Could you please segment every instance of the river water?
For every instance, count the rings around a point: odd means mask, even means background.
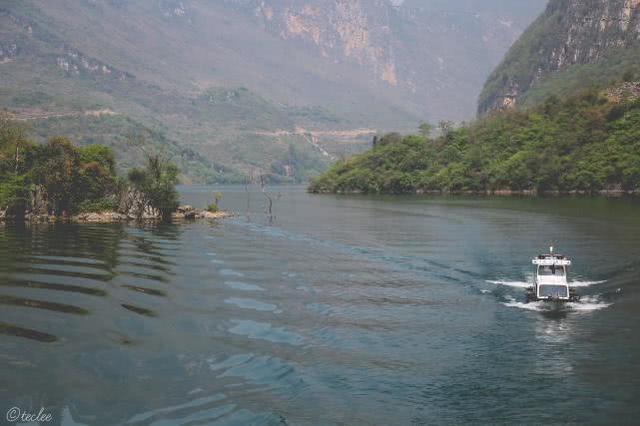
[[[37,413],[42,407],[53,416],[53,424],[382,424],[462,423],[633,422],[640,418],[640,209],[638,200],[494,198],[419,198],[309,195],[300,187],[271,189],[275,207],[271,218],[264,213],[264,194],[241,187],[181,187],[182,200],[201,208],[211,201],[213,190],[223,190],[222,208],[239,213],[235,218],[220,222],[138,227],[119,225],[52,225],[0,228],[0,416],[10,407]],[[551,245],[574,259],[571,276],[582,301],[551,312],[539,304],[525,304],[524,288],[532,281],[531,258]]]

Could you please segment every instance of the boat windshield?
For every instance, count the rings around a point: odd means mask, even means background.
[[[547,265],[543,265],[539,267],[538,272],[539,275],[549,276],[550,275],[561,276],[565,275],[565,270],[564,266]]]
[[[568,298],[568,289],[566,286],[556,285],[541,285],[539,288],[539,297],[549,298],[547,297],[556,298]]]

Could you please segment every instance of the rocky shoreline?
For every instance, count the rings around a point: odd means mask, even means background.
[[[25,223],[54,223],[103,224],[116,223],[139,222],[156,222],[162,219],[159,214],[145,213],[140,218],[129,214],[120,213],[115,211],[105,211],[103,212],[87,212],[65,217],[43,214],[27,214],[25,217]],[[176,222],[196,220],[214,220],[227,218],[232,216],[232,214],[224,211],[212,212],[205,210],[199,210],[188,205],[179,207],[171,216],[172,222]],[[10,221],[0,211],[0,223]]]
[[[595,191],[591,192],[574,190],[570,191],[560,191],[556,190],[550,191],[522,190],[516,190],[505,189],[501,190],[473,191],[424,190],[420,190],[396,193],[382,192],[378,193],[374,192],[365,192],[358,190],[326,191],[317,190],[307,191],[312,194],[323,195],[335,194],[338,195],[396,195],[439,196],[502,196],[506,197],[513,196],[544,197],[605,197],[609,198],[632,197],[640,196],[640,191],[629,191],[618,189],[608,189]]]

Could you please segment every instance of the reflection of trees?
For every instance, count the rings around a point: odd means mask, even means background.
[[[158,367],[149,357],[140,358],[141,336],[148,332],[149,322],[157,322],[158,314],[149,308],[167,295],[163,289],[154,289],[152,280],[165,287],[173,265],[171,258],[181,234],[179,226],[167,224],[148,224],[138,229],[119,224],[107,225],[39,224],[0,227],[0,347],[3,353],[3,364],[0,369],[3,382],[12,386],[0,386],[0,400],[8,404],[37,412],[41,406],[47,407],[58,422],[70,400],[76,405],[67,407],[80,413],[98,413],[114,409],[108,415],[115,424],[126,421],[129,415],[125,401],[133,400],[144,407],[146,381],[134,381],[135,392],[122,385],[134,376],[134,368],[146,369],[149,375]],[[98,400],[107,401],[115,395],[122,395],[111,406],[98,404]],[[179,360],[167,359],[169,368],[179,368]],[[150,272],[142,278],[131,272]],[[75,420],[82,421],[82,416],[72,413]]]
[[[95,260],[111,269],[117,265],[119,243],[125,235],[122,225],[85,225],[79,226],[71,224],[32,224],[24,226],[20,224],[5,227],[5,231],[0,233],[5,235],[8,246],[6,248],[15,262],[26,259],[32,256],[64,256],[77,258],[81,257]]]

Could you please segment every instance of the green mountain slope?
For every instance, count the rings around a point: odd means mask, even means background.
[[[597,193],[601,191],[637,192],[640,188],[640,83],[615,90],[608,97],[595,91],[586,92],[561,101],[554,97],[532,109],[506,111],[494,114],[462,128],[448,131],[440,138],[430,139],[419,136],[402,137],[391,135],[384,138],[370,151],[335,165],[311,183],[310,192],[384,192],[388,193],[457,192],[491,193],[500,192],[568,192]]]
[[[581,1],[551,0],[545,11],[526,31],[510,50],[503,61],[490,76],[479,98],[479,110],[481,114],[491,110],[511,107],[516,104],[532,105],[544,99],[551,94],[567,95],[578,89],[590,87],[606,87],[624,78],[631,80],[640,76],[640,3],[635,0],[591,0]]]

